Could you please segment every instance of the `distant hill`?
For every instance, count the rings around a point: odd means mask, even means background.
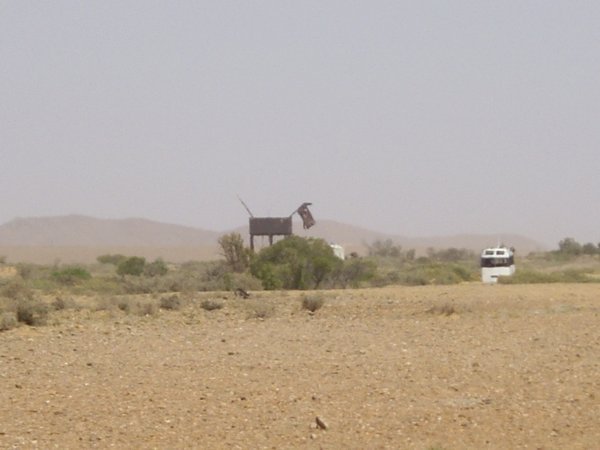
[[[9,262],[25,262],[50,263],[59,260],[64,263],[92,263],[99,254],[118,253],[143,256],[147,258],[161,257],[173,262],[219,258],[218,237],[230,231],[219,232],[135,218],[131,219],[100,219],[77,215],[54,217],[22,218],[15,219],[0,226],[0,255],[7,256]],[[417,238],[383,233],[329,220],[322,220],[309,230],[303,230],[300,223],[294,223],[294,232],[301,236],[322,238],[329,242],[344,245],[347,253],[354,251],[365,255],[368,245],[377,240],[390,239],[406,249],[415,248],[420,254],[430,247],[439,248],[465,248],[477,251],[485,247],[496,244],[499,237],[508,245],[514,246],[519,253],[525,254],[531,251],[544,249],[543,245],[529,238],[512,234],[439,236]],[[246,225],[233,230],[248,238],[248,229]],[[266,239],[257,238],[256,246],[266,245]]]
[[[213,245],[222,233],[178,225],[161,223],[139,218],[123,219],[100,219],[76,215],[35,218],[18,218],[0,226],[0,246],[90,246],[167,247]]]

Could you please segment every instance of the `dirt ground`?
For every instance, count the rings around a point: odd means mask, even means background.
[[[130,315],[118,309],[67,309],[53,313],[49,325],[42,327],[21,327],[0,333],[0,448],[186,448],[461,449],[591,449],[600,447],[600,287],[591,285],[489,286],[475,284],[447,287],[408,287],[323,292],[324,306],[313,314],[300,307],[301,293],[255,293],[247,301],[222,293],[195,294],[193,303],[178,311],[161,310],[153,316]],[[222,303],[223,309],[208,311],[199,306],[206,297]],[[316,416],[324,422],[326,430],[316,425]]]

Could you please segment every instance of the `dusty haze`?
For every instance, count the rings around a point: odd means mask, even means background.
[[[315,216],[391,234],[411,237],[462,234],[521,234],[553,246],[567,235],[584,242],[600,242],[600,177],[599,80],[600,4],[593,2],[424,2],[268,1],[224,2],[58,1],[48,2],[0,2],[0,150],[3,172],[0,182],[0,224],[18,217],[81,214],[104,218],[139,217],[213,230],[232,229],[245,221],[246,213],[235,196],[241,195],[256,215],[287,215],[303,202],[312,200]]]
[[[110,220],[76,215],[51,217],[16,219],[0,225],[0,253],[10,262],[56,263],[93,263],[99,255],[117,253],[142,256],[151,259],[160,257],[171,262],[216,259],[222,258],[217,239],[226,231],[220,232],[151,221],[146,219],[130,219]],[[377,240],[392,240],[406,249],[413,248],[423,254],[428,247],[443,248],[466,248],[476,251],[496,243],[501,237],[507,245],[515,246],[522,255],[542,248],[541,244],[524,236],[514,235],[493,236],[489,235],[462,235],[430,237],[417,239],[383,233],[333,221],[323,220],[309,230],[303,230],[300,223],[294,224],[294,232],[302,236],[320,238],[343,245],[347,253],[355,251],[362,255],[367,254],[368,246]],[[248,240],[248,225],[228,231],[238,232]],[[255,242],[258,248],[268,244],[268,240],[258,237]]]

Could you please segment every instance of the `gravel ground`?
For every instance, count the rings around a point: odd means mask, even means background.
[[[600,446],[600,287],[592,285],[485,286],[476,283],[457,286],[331,291],[314,294],[324,298],[324,306],[312,314],[300,307],[301,292],[254,293],[247,301],[225,293],[197,293],[183,309],[144,316],[110,308],[95,309],[93,297],[75,299],[80,308],[53,312],[47,327],[21,327],[0,333],[0,448],[271,448],[376,449],[380,448],[451,449],[591,449]],[[209,312],[200,306],[208,298],[224,307]]]

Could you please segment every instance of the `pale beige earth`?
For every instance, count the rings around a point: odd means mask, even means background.
[[[179,311],[162,310],[153,316],[128,315],[119,310],[69,309],[53,313],[48,326],[35,328],[24,326],[0,333],[0,448],[273,448],[376,449],[380,448],[453,449],[592,449],[600,447],[600,287],[591,285],[484,286],[476,283],[449,287],[408,287],[324,292],[325,306],[312,315],[300,308],[300,293],[254,293],[249,301],[220,293],[194,294],[192,304]],[[208,297],[223,303],[221,310],[205,311],[199,304]],[[315,428],[316,416],[326,423],[327,429]],[[80,303],[93,304],[94,299],[76,299]]]

